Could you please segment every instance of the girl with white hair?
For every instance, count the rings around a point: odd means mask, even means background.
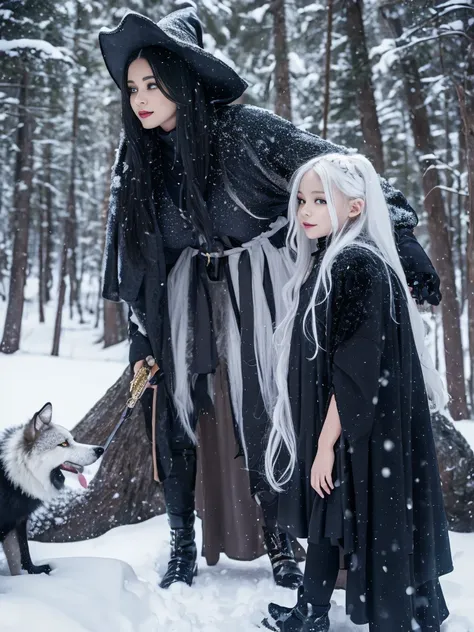
[[[378,176],[369,161],[361,155],[325,154],[307,162],[294,175],[290,200],[288,244],[295,256],[294,274],[283,290],[287,312],[275,335],[278,358],[276,372],[277,391],[265,463],[267,478],[274,489],[280,492],[278,514],[279,523],[296,537],[309,539],[303,587],[293,610],[273,604],[268,607],[276,626],[284,632],[320,632],[329,630],[330,599],[336,583],[341,550],[348,570],[346,610],[355,624],[369,623],[371,632],[437,631],[448,614],[438,578],[452,570],[448,533],[430,419],[430,406],[437,410],[445,405],[447,396],[424,343],[424,329],[397,253],[391,221]]]

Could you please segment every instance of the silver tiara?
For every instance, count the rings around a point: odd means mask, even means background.
[[[340,155],[333,155],[329,161],[333,164],[337,166],[342,172],[360,183],[360,180],[364,181],[363,175],[358,167],[354,162],[350,160],[350,156]]]

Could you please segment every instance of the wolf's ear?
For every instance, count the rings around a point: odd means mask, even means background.
[[[52,416],[52,405],[48,402],[39,411],[35,413],[31,421],[27,425],[24,432],[25,438],[30,441],[34,440],[38,434],[48,427],[51,422]]]
[[[36,418],[36,425],[38,430],[44,429],[41,426],[47,426],[51,423],[52,415],[52,404],[48,401],[40,410],[40,411],[35,414],[34,418]]]

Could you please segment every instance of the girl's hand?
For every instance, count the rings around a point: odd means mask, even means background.
[[[332,480],[332,474],[335,458],[334,448],[329,445],[318,446],[317,453],[312,466],[311,473],[311,486],[321,498],[324,498],[324,492],[326,492],[329,496],[334,487]]]

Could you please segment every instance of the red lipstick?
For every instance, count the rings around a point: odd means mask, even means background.
[[[138,114],[140,118],[146,118],[153,114],[153,112],[145,111],[139,111]]]

